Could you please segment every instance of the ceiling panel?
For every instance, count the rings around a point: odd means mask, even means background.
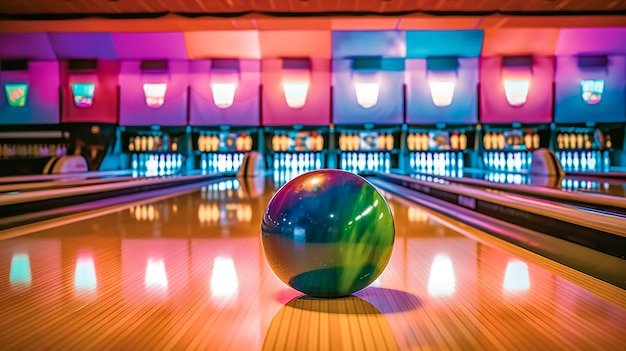
[[[482,54],[484,56],[517,55],[552,55],[554,54],[559,34],[559,29],[542,29],[497,29],[485,30]]]
[[[474,29],[478,27],[482,21],[482,17],[467,16],[469,17],[439,17],[421,16],[419,17],[408,17],[402,18],[399,28],[401,30],[461,30]]]
[[[259,32],[252,30],[240,30],[236,31],[211,31],[185,32],[184,36],[188,54],[190,59],[229,58],[237,57],[243,59],[256,59],[261,58],[259,44]]]
[[[262,31],[258,33],[262,58],[302,57],[323,58],[330,58],[332,53],[331,40],[331,31]]]

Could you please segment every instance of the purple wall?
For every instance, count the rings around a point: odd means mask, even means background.
[[[111,33],[49,33],[48,35],[57,57],[61,60],[70,59],[92,59],[94,58],[106,60],[114,60],[118,58],[115,50]]]
[[[609,54],[626,55],[626,27],[618,28],[564,28],[560,29],[559,36],[555,50],[555,55],[560,56],[583,54]]]
[[[406,59],[406,69],[405,73],[407,89],[407,124],[434,124],[438,123],[459,124],[473,124],[477,122],[477,108],[478,62],[478,58],[458,58],[459,66],[456,72],[456,84],[451,104],[447,106],[434,106],[428,81],[427,59]]]
[[[227,108],[220,108],[215,105],[213,98],[211,86],[211,60],[190,61],[190,73],[189,77],[191,89],[190,104],[190,124],[196,126],[216,126],[220,125],[253,126],[260,125],[259,108],[260,60],[239,60],[240,69],[239,80],[235,93],[233,105]]]
[[[532,76],[527,100],[524,105],[516,107],[510,105],[507,101],[503,85],[502,70],[502,57],[481,57],[480,78],[480,103],[481,113],[480,120],[484,123],[550,123],[552,119],[553,90],[552,88],[554,72],[554,57],[549,57],[533,56]]]
[[[297,124],[306,125],[326,125],[330,123],[330,61],[326,59],[311,59],[311,70],[310,83],[305,104],[303,107],[296,109],[289,107],[286,102],[282,82],[283,76],[282,59],[269,59],[262,61],[263,105],[262,103],[263,115],[263,125],[284,126]]]
[[[188,58],[185,44],[184,33],[180,32],[167,32],[165,33],[113,33],[112,35],[114,48],[118,58],[122,60],[157,59],[182,60],[187,60]]]
[[[0,71],[1,92],[2,96],[0,99],[0,124],[54,124],[59,123],[59,63],[52,61],[30,61],[28,71]],[[29,83],[27,99],[25,107],[9,107],[5,91],[4,84],[11,82],[25,82]]]
[[[45,33],[9,33],[5,34],[0,34],[0,58],[5,59],[25,59],[45,61],[48,60],[56,60],[57,58],[54,51],[47,34]]]
[[[141,61],[122,61],[120,67],[120,74],[119,78],[120,90],[120,124],[130,126],[148,126],[152,125],[175,126],[187,125],[188,61],[169,61],[169,72],[160,73],[142,72],[140,68]],[[143,88],[143,83],[157,83],[160,82],[168,82],[164,103],[160,108],[152,108],[147,106]]]
[[[62,122],[76,123],[87,122],[110,123],[117,123],[118,119],[118,87],[119,61],[107,60],[99,60],[97,71],[89,73],[83,73],[69,72],[65,63],[61,65],[62,111]],[[93,106],[86,108],[80,108],[75,105],[71,88],[72,83],[95,83],[95,88]]]
[[[361,124],[365,123],[386,124],[398,124],[403,123],[403,92],[404,72],[400,70],[385,70],[381,69],[378,73],[380,80],[379,94],[377,104],[369,108],[364,108],[358,104],[355,90],[355,86],[353,78],[352,60],[345,59],[343,60],[333,60],[333,122],[337,124]]]
[[[608,57],[608,65],[605,67],[580,69],[578,65],[578,58],[574,56],[558,57],[556,70],[555,113],[555,122],[560,123],[583,123],[588,121],[601,122],[626,122],[626,103],[625,99],[626,69],[626,57],[614,55]],[[582,100],[580,83],[580,79],[604,79],[604,91],[601,96],[600,102],[596,104],[587,104]]]

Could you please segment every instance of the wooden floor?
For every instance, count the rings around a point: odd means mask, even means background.
[[[489,350],[626,350],[626,292],[498,240],[461,223],[450,220],[387,194],[397,226],[396,246],[388,267],[374,285],[345,299],[315,299],[304,296],[281,283],[267,267],[260,244],[260,220],[263,209],[277,185],[271,181],[242,183],[232,179],[194,192],[143,204],[55,227],[62,220],[57,220],[28,235],[0,234],[8,239],[0,241],[0,350],[308,350],[417,350],[424,349]]]

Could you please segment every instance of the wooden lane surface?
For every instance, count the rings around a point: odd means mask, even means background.
[[[266,265],[258,235],[261,214],[274,188],[269,182],[263,195],[255,199],[232,183],[188,194],[139,205],[123,210],[0,242],[0,350],[92,350],[394,350],[445,349],[526,350],[530,349],[577,350],[626,349],[626,292],[498,240],[461,223],[455,222],[397,198],[389,198],[398,230],[393,256],[385,272],[373,285],[349,298],[332,300],[303,297],[280,282]]]

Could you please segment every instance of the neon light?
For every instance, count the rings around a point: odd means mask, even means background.
[[[164,103],[164,99],[167,87],[167,83],[144,83],[143,88],[145,96],[147,106],[153,108],[157,108],[161,107]]]
[[[433,104],[438,107],[442,107],[449,106],[452,102],[456,81],[434,81],[430,80],[429,83]]]
[[[504,87],[507,101],[510,105],[515,107],[524,105],[526,102],[529,90],[530,84],[530,80],[526,79],[521,80],[519,79],[505,79],[504,82]]]
[[[26,103],[26,100],[28,92],[28,83],[8,83],[4,85],[8,103],[9,107],[24,107]]]
[[[213,98],[215,105],[219,108],[223,109],[228,108],[232,106],[237,85],[234,83],[212,83],[212,90]]]
[[[77,107],[84,108],[91,107],[93,104],[94,95],[95,91],[95,83],[72,83],[72,91],[74,98],[74,102]]]
[[[581,80],[580,82],[581,90],[581,94],[584,102],[591,105],[597,104],[600,102],[604,88],[604,80]]]
[[[370,108],[376,105],[378,100],[379,93],[380,87],[379,83],[355,83],[355,87],[357,100],[358,104],[364,108]]]
[[[216,257],[214,261],[213,269],[211,277],[211,293],[212,297],[220,299],[230,299],[237,296],[239,285],[237,273],[234,264],[233,259],[229,257]]]
[[[511,259],[507,264],[503,286],[503,290],[510,292],[525,291],[530,288],[530,281],[527,264],[521,261],[515,259]]]
[[[10,269],[10,278],[9,278],[11,286],[24,287],[30,286],[32,277],[31,276],[31,271],[30,264],[29,255],[20,253],[21,254],[14,254],[12,257]]]
[[[89,256],[82,256],[77,259],[75,268],[74,281],[74,288],[76,291],[87,292],[91,292],[96,290],[97,286],[97,281],[95,267],[93,257]]]
[[[283,82],[283,88],[287,105],[291,108],[294,109],[302,108],[305,104],[309,86],[308,82]]]
[[[454,294],[455,290],[455,278],[452,261],[449,256],[440,254],[435,256],[432,264],[429,276],[427,288],[429,295],[434,296],[450,296]]]

